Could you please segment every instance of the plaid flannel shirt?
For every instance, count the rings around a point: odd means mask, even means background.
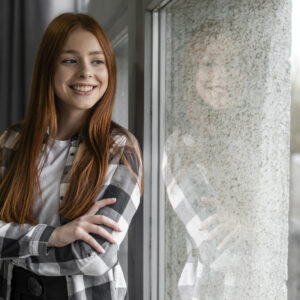
[[[96,201],[106,198],[114,197],[118,200],[114,204],[101,208],[97,213],[113,219],[121,228],[123,232],[117,232],[103,225],[112,235],[117,244],[112,244],[100,236],[93,235],[105,250],[105,254],[100,254],[84,241],[78,240],[64,247],[47,247],[48,241],[55,227],[44,224],[31,225],[25,224],[23,231],[20,224],[0,222],[0,300],[10,300],[12,271],[15,264],[40,275],[53,276],[65,276],[67,281],[68,299],[77,300],[99,299],[103,300],[114,299],[125,299],[127,288],[121,267],[118,261],[118,253],[119,247],[127,233],[129,225],[139,205],[140,199],[140,191],[137,183],[127,167],[121,161],[119,156],[110,149],[110,161],[103,186],[95,200]],[[13,126],[3,132],[0,138],[1,171],[3,175],[11,160],[14,152],[13,148],[20,134],[21,126]],[[69,184],[68,172],[72,166],[76,153],[80,147],[83,135],[75,135],[72,139],[60,185],[60,199],[62,199]],[[126,156],[140,183],[142,170],[142,165]],[[128,141],[125,136],[117,135],[115,141],[123,150],[128,148]],[[135,145],[139,145],[133,134],[129,133]],[[60,216],[61,225],[68,221]]]

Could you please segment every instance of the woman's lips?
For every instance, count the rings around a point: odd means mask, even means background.
[[[71,85],[70,87],[75,94],[82,95],[88,95],[92,94],[94,90],[97,86],[87,85]]]

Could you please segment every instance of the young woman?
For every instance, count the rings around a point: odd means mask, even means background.
[[[3,132],[0,138],[0,163],[1,167],[0,194],[0,299],[102,299],[124,299],[126,294],[126,283],[118,259],[118,249],[127,232],[130,222],[138,207],[143,186],[143,179],[141,153],[137,140],[131,133],[111,120],[116,88],[116,64],[111,44],[99,24],[88,15],[65,13],[54,19],[48,27],[43,37],[37,56],[33,74],[30,101],[25,119]]]

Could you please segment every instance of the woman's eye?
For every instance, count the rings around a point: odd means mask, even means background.
[[[74,59],[66,59],[61,62],[65,63],[70,64],[76,63],[76,60]]]
[[[101,64],[105,62],[101,60],[94,60],[93,63],[97,64]]]
[[[75,59],[66,59],[61,62],[67,64],[72,64],[77,63],[77,60]],[[104,61],[102,60],[100,60],[96,59],[98,60],[94,60],[93,59],[92,64],[101,65],[99,64],[104,64]]]

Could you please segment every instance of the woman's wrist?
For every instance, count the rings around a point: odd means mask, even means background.
[[[48,241],[48,245],[46,246],[51,247],[55,247],[55,242],[57,231],[58,228],[56,228],[52,233]]]

